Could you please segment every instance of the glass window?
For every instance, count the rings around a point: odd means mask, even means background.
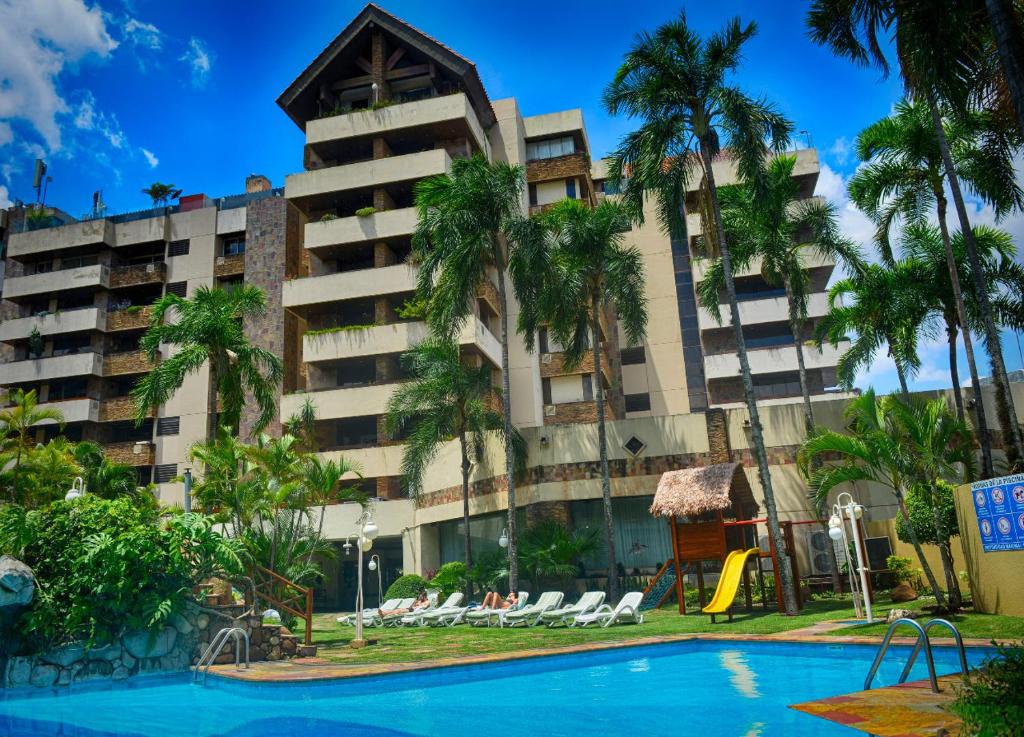
[[[575,142],[572,136],[562,137],[527,143],[527,160],[539,160],[548,159],[575,153]]]
[[[227,240],[224,244],[224,256],[228,256],[241,255],[245,253],[245,240],[236,238],[236,239]]]
[[[572,199],[576,199],[576,180],[571,178],[566,180],[566,197]]]

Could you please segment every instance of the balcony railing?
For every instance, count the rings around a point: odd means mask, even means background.
[[[100,400],[98,421],[103,422],[126,421],[135,419],[135,401],[129,396],[115,397]],[[154,408],[149,408],[146,414],[147,418],[154,417],[155,413]]]
[[[244,267],[245,259],[244,254],[235,254],[231,255],[218,257],[215,264],[214,273],[215,277],[222,277],[233,276],[244,273]]]
[[[125,309],[108,312],[106,320],[106,330],[110,332],[125,330],[148,328],[152,312],[152,307],[146,306],[144,307],[130,307]]]
[[[103,454],[109,460],[123,465],[134,466],[145,466],[152,465],[155,461],[155,449],[152,442],[144,440],[138,441],[127,441],[103,444]]]
[[[144,351],[139,350],[103,355],[103,376],[110,376],[141,373],[149,372],[153,367]]]
[[[166,265],[162,262],[142,264],[115,267],[110,270],[109,277],[109,286],[113,288],[126,287],[150,284],[161,284],[165,281]]]

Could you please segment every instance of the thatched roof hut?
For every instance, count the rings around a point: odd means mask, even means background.
[[[732,510],[734,516],[740,519],[749,519],[757,509],[757,504],[741,464],[733,462],[664,472],[660,480],[650,510],[654,516],[696,517],[705,513]]]

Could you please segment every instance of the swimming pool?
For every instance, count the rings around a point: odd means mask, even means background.
[[[853,736],[856,731],[786,708],[790,704],[859,690],[876,649],[872,646],[725,641],[689,641],[417,672],[310,683],[254,684],[210,676],[207,687],[193,686],[188,675],[155,676],[117,684],[48,691],[18,689],[0,697],[0,733],[6,736],[127,737],[392,737],[427,736],[458,737],[500,733],[528,737],[590,734],[601,737],[672,734],[682,731],[702,737]],[[893,648],[876,681],[879,686],[894,683],[909,649]],[[958,669],[952,648],[935,648],[936,667],[940,675]],[[969,648],[969,663],[978,664],[987,651]],[[911,678],[927,677],[924,664],[919,661]]]

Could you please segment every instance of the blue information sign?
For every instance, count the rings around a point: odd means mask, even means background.
[[[971,486],[984,552],[990,552],[1012,550],[1024,550],[1024,475],[1016,475],[975,482]]]

